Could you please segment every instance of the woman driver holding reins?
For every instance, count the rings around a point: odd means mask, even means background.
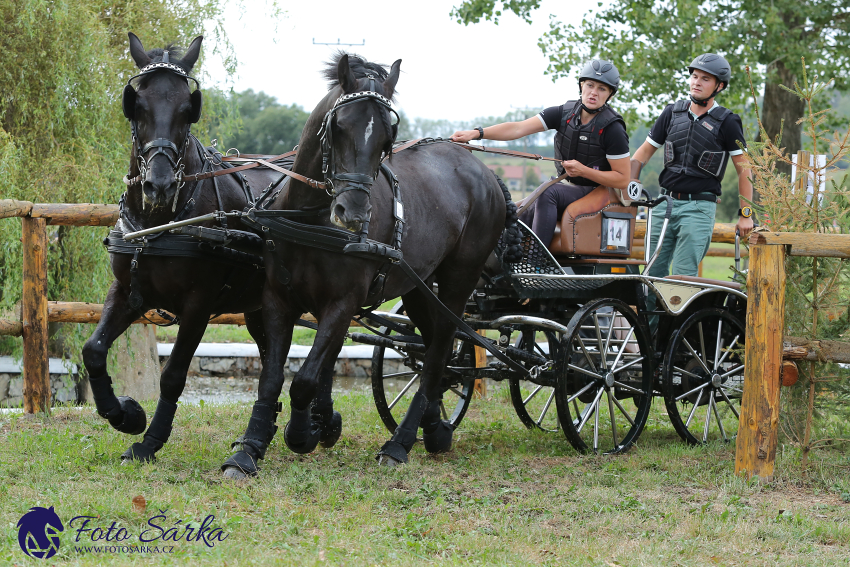
[[[565,182],[553,184],[520,217],[547,246],[552,240],[556,224],[569,204],[581,198],[600,185],[625,190],[630,182],[629,140],[623,118],[607,105],[620,83],[619,72],[613,64],[604,60],[593,60],[584,66],[579,78],[580,99],[566,102],[562,105],[547,108],[538,115],[520,122],[507,122],[483,128],[456,132],[451,137],[451,141],[460,142],[482,139],[508,141],[552,129],[557,131],[554,139],[555,157],[563,161],[555,164],[559,174],[566,175]]]

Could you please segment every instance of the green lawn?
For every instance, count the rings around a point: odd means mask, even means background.
[[[395,469],[378,468],[372,456],[387,437],[367,392],[337,395],[337,405],[345,419],[343,437],[334,448],[299,457],[286,450],[280,431],[269,450],[259,479],[242,483],[223,482],[218,469],[232,440],[244,430],[251,409],[248,405],[180,406],[174,432],[156,464],[121,466],[117,458],[134,440],[112,429],[90,409],[57,409],[49,420],[0,413],[0,563],[7,565],[342,565],[470,565],[734,565],[795,566],[846,565],[850,552],[850,459],[838,449],[819,451],[810,475],[801,477],[797,449],[781,444],[777,460],[777,479],[770,485],[750,484],[734,475],[734,447],[720,445],[692,448],[679,442],[658,404],[641,439],[629,454],[613,458],[577,455],[559,433],[545,434],[522,428],[502,388],[490,388],[490,399],[476,400],[456,434],[452,452],[431,457],[417,444],[408,465]],[[91,527],[124,527],[131,536],[124,544],[136,544],[147,520],[163,511],[169,520],[155,520],[165,528],[214,515],[227,539],[211,548],[197,542],[173,541],[173,554],[127,552],[99,553],[75,549],[76,532],[67,522],[78,514],[94,516]],[[26,558],[19,547],[16,523],[31,506],[53,507],[65,525],[58,554],[48,562]],[[139,494],[147,500],[145,512],[134,510],[132,499]]]

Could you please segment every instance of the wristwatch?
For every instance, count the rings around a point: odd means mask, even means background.
[[[738,211],[738,216],[745,218],[749,218],[751,217],[753,212],[751,208],[752,207],[746,206],[745,207],[739,208]]]
[[[479,132],[479,136],[478,140],[483,140],[484,138],[484,131],[483,127],[479,127],[473,128]]]

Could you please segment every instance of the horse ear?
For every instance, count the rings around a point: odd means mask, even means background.
[[[204,36],[197,36],[192,42],[186,51],[182,61],[183,65],[189,70],[193,68],[197,61],[200,53],[201,44]]]
[[[196,90],[190,94],[191,98],[192,107],[190,112],[189,121],[190,124],[197,123],[200,118],[202,107],[202,94],[200,90]]]
[[[348,94],[353,93],[357,87],[357,80],[350,68],[348,54],[344,54],[340,59],[338,63],[337,77],[340,85],[345,93]]]
[[[136,98],[137,94],[134,88],[129,84],[124,87],[122,102],[123,113],[128,120],[133,120],[134,118]]]
[[[131,32],[128,33],[129,39],[129,47],[131,56],[136,64],[140,69],[151,63],[151,58],[146,53],[141,42],[137,36]]]
[[[383,84],[383,85],[387,98],[392,98],[393,94],[394,94],[396,85],[399,78],[400,72],[401,59],[397,59],[393,64],[389,75]]]

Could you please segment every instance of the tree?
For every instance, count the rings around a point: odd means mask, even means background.
[[[846,89],[850,78],[850,17],[846,0],[772,0],[768,3],[757,0],[611,0],[607,5],[581,19],[579,24],[564,23],[550,15],[550,30],[541,37],[539,46],[549,59],[548,73],[555,78],[567,76],[579,65],[593,57],[607,58],[617,64],[625,79],[617,97],[633,110],[640,104],[648,107],[656,117],[667,103],[682,97],[688,64],[702,52],[717,52],[727,57],[733,68],[733,80],[727,93],[722,94],[723,105],[741,109],[750,94],[744,67],[751,66],[756,87],[763,86],[762,121],[768,136],[773,140],[782,130],[782,143],[788,153],[794,153],[801,148],[801,128],[796,122],[805,114],[802,101],[779,85],[792,87],[797,80],[802,58],[818,76],[836,78],[836,88]],[[528,21],[541,0],[465,0],[450,13],[461,23],[470,24],[484,19],[497,22],[503,12],[511,11]]]
[[[242,121],[233,134],[227,134],[225,124],[215,129],[220,142],[218,146],[222,152],[234,146],[242,153],[260,153],[278,155],[291,150],[298,142],[309,114],[301,107],[294,104],[289,106],[281,105],[274,97],[263,92],[256,93],[250,89],[240,93],[233,94],[232,100]]]

